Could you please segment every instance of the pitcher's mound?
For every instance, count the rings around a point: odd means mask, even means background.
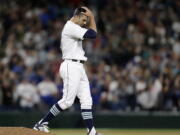
[[[0,127],[0,135],[51,135],[51,134],[38,131],[36,131],[32,129],[21,127]]]

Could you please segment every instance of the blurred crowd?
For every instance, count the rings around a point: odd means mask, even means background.
[[[162,110],[171,111],[180,111],[180,0],[91,0],[82,2],[81,0],[69,0],[65,1],[59,0],[53,0],[49,1],[43,0],[27,0],[26,2],[20,1],[2,0],[0,3],[0,94],[0,110],[15,109],[42,110],[46,110],[60,99],[62,95],[63,83],[59,75],[59,67],[62,61],[62,54],[60,48],[60,37],[63,26],[72,15],[75,8],[80,5],[87,5],[93,12],[96,19],[98,31],[98,37],[92,41],[88,40],[84,41],[84,47],[88,60],[85,65],[87,69],[95,110],[106,111],[120,111]],[[78,109],[78,100],[76,100],[75,104],[70,110]]]

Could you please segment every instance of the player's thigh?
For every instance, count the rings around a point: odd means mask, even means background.
[[[81,77],[81,71],[79,67],[77,67],[79,66],[71,62],[66,62],[66,61],[61,64],[59,72],[61,77],[63,81],[64,88],[63,91],[64,89],[63,93],[65,91],[72,90],[77,91],[77,89],[78,89]]]
[[[66,63],[63,63],[62,67],[60,69],[60,74],[63,80],[63,95],[62,99],[57,103],[64,103],[68,105],[72,105],[77,94],[77,90],[79,87],[80,82],[81,74],[79,70],[78,66],[77,66],[72,63],[64,62]]]

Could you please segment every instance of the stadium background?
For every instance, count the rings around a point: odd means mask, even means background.
[[[179,122],[180,100],[180,1],[176,0],[87,0],[83,1],[79,0],[50,0],[28,0],[24,1],[16,0],[0,0],[0,98],[0,126],[24,126],[31,127],[49,108],[53,104],[62,96],[62,91],[63,85],[58,73],[60,63],[62,62],[60,48],[60,35],[64,24],[72,15],[75,8],[79,5],[86,5],[93,10],[96,19],[98,31],[98,37],[92,41],[86,40],[83,45],[88,58],[87,66],[90,85],[94,103],[95,120],[97,127],[106,128],[116,127],[117,128],[180,128]],[[78,100],[76,100],[76,104],[52,122],[52,127],[68,127],[72,128],[77,127],[84,127],[81,120],[79,110]]]

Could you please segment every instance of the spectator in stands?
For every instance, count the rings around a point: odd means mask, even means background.
[[[14,93],[14,99],[17,103],[21,109],[26,110],[31,110],[37,108],[37,106],[40,102],[40,98],[38,94],[37,87],[33,84],[29,82],[28,82],[27,78],[22,78],[22,80],[17,86]]]
[[[38,87],[38,92],[39,92],[42,103],[44,103],[45,107],[50,107],[57,102],[58,92],[57,85],[56,87],[55,81],[54,83],[48,75],[46,75],[45,79],[39,83],[37,87]]]

